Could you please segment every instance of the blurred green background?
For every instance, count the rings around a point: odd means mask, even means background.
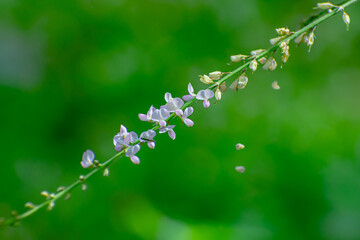
[[[178,136],[174,142],[166,134],[158,135],[155,151],[143,146],[139,154],[142,163],[137,167],[125,158],[112,164],[108,179],[98,174],[89,181],[87,191],[75,190],[70,201],[59,200],[52,212],[42,211],[23,221],[19,228],[0,229],[0,239],[154,239],[165,240],[230,239],[360,239],[360,46],[360,4],[354,4],[347,11],[352,20],[349,33],[339,14],[320,25],[316,31],[317,38],[310,54],[305,46],[290,46],[291,57],[285,67],[270,73],[260,70],[250,75],[247,88],[237,93],[227,92],[221,101],[206,111],[198,102],[192,117],[195,123],[193,129],[179,123],[175,130]],[[230,71],[238,65],[227,66],[230,55],[249,52],[254,49],[269,47],[268,39],[276,36],[275,28],[287,26],[295,30],[300,22],[313,12],[315,1],[257,0],[102,0],[52,1],[0,0],[0,90],[1,118],[0,216],[8,216],[11,210],[23,211],[25,201],[37,203],[43,200],[39,193],[44,190],[54,191],[58,186],[67,185],[86,172],[80,165],[82,153],[89,148],[95,151],[97,159],[104,161],[114,154],[112,139],[122,124],[139,133],[149,128],[149,124],[138,120],[137,114],[146,112],[152,103],[157,107],[164,103],[163,94],[168,91],[177,96],[185,95],[188,82],[192,82],[197,91],[205,86],[198,81],[198,75],[217,70]],[[237,173],[233,168],[243,164],[247,169],[244,174]],[[272,90],[271,83],[277,79],[282,90]],[[235,151],[237,141],[247,146],[243,151]]]

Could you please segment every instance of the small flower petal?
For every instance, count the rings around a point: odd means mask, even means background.
[[[131,155],[130,160],[136,165],[140,164],[140,159],[136,156],[132,156]]]
[[[183,120],[185,121],[183,122],[187,125],[185,126],[192,127],[194,124],[195,123],[191,120],[187,118]]]
[[[153,141],[148,141],[147,144],[149,148],[154,149],[155,147],[155,142]]]
[[[184,116],[183,115],[183,110],[179,109],[178,108],[175,112],[176,115],[180,117]]]
[[[214,97],[214,92],[208,89],[206,89],[205,92],[205,97],[206,99],[210,99]]]
[[[168,102],[172,100],[172,96],[171,93],[167,93],[169,92],[165,93],[165,98],[166,102]]]
[[[143,114],[138,114],[139,119],[142,121],[148,121],[148,119],[147,115]]]
[[[137,145],[130,146],[126,152],[126,157],[130,157],[135,155],[140,149],[140,145],[139,144],[135,144]]]
[[[169,137],[174,140],[175,140],[176,136],[176,135],[173,129],[170,129],[168,132]]]
[[[191,83],[189,83],[188,86],[188,91],[191,95],[195,95],[193,87]]]
[[[183,118],[186,118],[190,116],[194,111],[193,107],[187,107],[184,111]]]
[[[160,127],[162,127],[162,128],[166,126],[166,121],[162,120],[160,121],[159,122]]]
[[[191,100],[196,96],[191,95],[186,95],[181,98],[185,101],[189,101]]]
[[[209,108],[210,106],[210,101],[207,99],[206,98],[203,102],[203,106],[206,108]]]
[[[120,134],[126,134],[127,132],[127,130],[125,126],[121,125],[120,128]]]

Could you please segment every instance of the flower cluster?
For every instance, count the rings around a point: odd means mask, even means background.
[[[165,97],[166,103],[158,109],[153,106],[151,106],[146,114],[139,114],[138,116],[141,121],[145,121],[154,124],[153,128],[141,133],[139,138],[138,134],[132,131],[128,132],[125,126],[121,125],[119,133],[115,135],[113,139],[114,147],[117,152],[123,151],[125,155],[135,164],[140,164],[140,159],[136,155],[139,151],[142,144],[146,143],[149,148],[155,149],[155,142],[156,130],[159,134],[168,133],[169,137],[174,140],[176,136],[174,129],[176,125],[169,125],[170,120],[177,117],[188,127],[192,127],[195,123],[189,118],[194,112],[193,107],[186,107],[190,104],[184,102],[202,101],[204,108],[210,108],[210,101],[214,96],[217,101],[221,100],[223,94],[227,88],[225,80],[229,77],[221,78],[229,72],[214,71],[207,74],[199,76],[200,81],[211,86],[196,93],[190,82],[188,85],[188,94],[181,97],[173,97],[171,93],[166,92]],[[261,63],[263,70],[274,71],[278,65],[275,57],[275,53],[277,49],[281,49],[281,59],[282,63],[286,63],[290,56],[289,47],[290,39],[294,39],[295,44],[305,43],[309,48],[309,52],[315,40],[315,32],[316,27],[310,28],[306,31],[300,34],[297,32],[293,32],[287,27],[274,29],[279,36],[270,39],[270,44],[276,47],[268,50],[262,49],[252,50],[249,55],[239,54],[230,56],[231,63],[236,63],[243,62],[246,66],[241,73],[232,83],[229,88],[236,91],[243,89],[247,86],[248,82],[247,69],[255,72]],[[342,18],[348,29],[350,22],[350,16],[345,12],[343,7],[335,5],[329,2],[317,4],[316,9],[323,10],[330,12],[335,10],[343,12]],[[90,149],[84,152],[81,164],[83,168],[97,167],[100,166],[95,158],[95,155]],[[276,90],[281,89],[277,81],[273,81],[272,88]],[[108,170],[107,171],[104,175],[108,175]],[[296,36],[291,37],[294,33]]]
[[[209,89],[200,90],[199,92],[195,94],[194,89],[189,82],[188,89],[189,94],[182,97],[173,97],[171,93],[166,92],[165,97],[166,104],[162,106],[158,109],[153,106],[152,105],[146,114],[139,113],[138,118],[143,121],[155,124],[153,128],[141,133],[139,138],[137,133],[133,131],[128,132],[127,128],[123,125],[120,126],[120,131],[113,138],[114,149],[118,152],[124,151],[125,156],[129,158],[134,164],[140,164],[140,159],[136,155],[140,150],[142,144],[146,143],[150,149],[155,149],[155,141],[154,139],[157,133],[157,129],[159,134],[168,133],[169,137],[174,140],[176,138],[176,134],[174,130],[175,125],[169,125],[170,119],[178,117],[187,127],[191,127],[195,124],[190,118],[194,111],[193,107],[184,107],[185,102],[196,100],[203,101],[203,106],[208,109],[210,105],[210,99],[214,97],[214,92]],[[95,160],[95,155],[90,149],[84,152],[81,164],[82,168],[97,167]],[[209,76],[205,75],[210,81],[217,80],[225,73],[219,72],[209,73]],[[108,169],[106,169],[105,176],[109,175]]]

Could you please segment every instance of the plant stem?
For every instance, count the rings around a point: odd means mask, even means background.
[[[300,35],[308,31],[329,18],[339,13],[340,11],[339,9],[344,9],[350,5],[358,1],[359,0],[350,0],[345,2],[339,6],[338,10],[334,10],[330,12],[324,13],[320,13],[315,20],[311,22],[299,30],[293,33],[279,42],[262,53],[253,57],[248,58],[245,63],[215,83],[208,87],[208,89],[212,90],[224,82],[236,75],[247,69],[250,63],[253,59],[257,60],[276,50],[280,46],[281,42],[290,41],[294,39]],[[98,172],[106,168],[111,164],[118,158],[124,155],[128,148],[126,148],[115,155],[89,172],[87,175],[85,175],[83,180],[77,180],[63,190],[58,192],[52,197],[37,205],[25,212],[21,214],[11,218],[7,219],[0,223],[0,227],[7,225],[14,225],[24,219],[32,215],[39,210],[46,207],[52,202],[54,202],[72,191],[73,189],[82,184],[93,175]],[[183,110],[189,106],[198,99],[194,98],[183,105],[181,109]],[[166,119],[167,122],[173,118],[177,116],[173,112],[168,119]],[[159,129],[159,125],[157,125],[152,128],[153,131]],[[138,140],[132,144],[134,145],[140,143],[140,140]]]

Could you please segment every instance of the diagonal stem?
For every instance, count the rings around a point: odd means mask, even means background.
[[[282,42],[288,42],[294,39],[304,33],[308,31],[329,18],[339,13],[343,9],[358,1],[359,0],[349,0],[338,6],[337,10],[329,12],[324,11],[315,17],[315,19],[300,29],[271,47],[260,54],[253,57],[248,58],[243,65],[237,68],[215,83],[209,86],[208,89],[212,90],[224,82],[248,68],[251,61],[255,59],[257,60],[263,57],[279,48]],[[124,155],[129,147],[116,154],[106,161],[96,167],[84,176],[83,180],[77,180],[63,190],[55,194],[50,198],[37,205],[21,214],[11,218],[4,220],[0,221],[0,227],[8,225],[15,225],[24,219],[32,215],[36,212],[61,198],[69,193],[75,188],[84,183],[87,179],[91,178],[94,174],[104,169],[105,169],[117,159]],[[194,103],[198,99],[194,98],[182,106],[182,110]],[[177,116],[173,112],[168,119],[166,119],[167,122]],[[153,131],[159,129],[159,125],[157,125],[152,128]],[[138,140],[132,144],[134,145],[140,143],[140,140]]]

